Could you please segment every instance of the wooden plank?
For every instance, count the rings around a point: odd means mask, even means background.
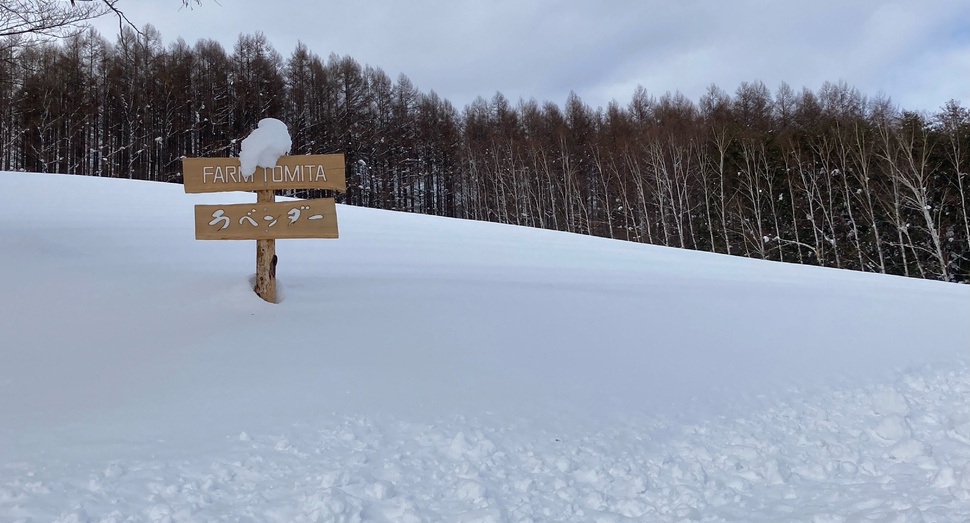
[[[257,240],[295,238],[337,238],[338,234],[335,202],[333,198],[316,199],[269,203],[255,203],[224,205],[195,205],[196,238],[202,240]]]
[[[264,240],[256,240],[256,282],[254,290],[261,298],[271,303],[276,303],[276,266],[275,239],[266,239]],[[275,203],[275,193],[271,190],[257,191],[257,205],[270,204]]]
[[[344,154],[327,154],[325,155],[296,155],[280,157],[274,169],[257,167],[253,175],[246,177],[239,172],[240,163],[238,158],[184,158],[182,163],[184,187],[186,193],[200,193],[234,191],[249,191],[289,189],[324,189],[344,192],[346,188]]]

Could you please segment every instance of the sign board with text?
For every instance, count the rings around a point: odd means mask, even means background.
[[[319,189],[341,191],[346,191],[344,158],[343,154],[327,154],[323,155],[305,155],[281,156],[273,168],[257,167],[253,175],[245,176],[240,171],[240,162],[238,158],[183,158],[183,180],[186,193],[200,193],[234,191],[248,191],[294,189]]]
[[[338,238],[336,208],[333,197],[285,202],[220,205],[196,205],[195,210],[196,240],[254,240],[300,238]]]
[[[256,240],[256,281],[254,291],[262,298],[272,303],[276,303],[276,270],[278,258],[275,252],[275,240],[287,238],[338,238],[336,204],[333,198],[325,198],[276,202],[274,191],[288,189],[318,189],[342,192],[346,190],[344,155],[339,154],[280,156],[272,168],[257,167],[253,174],[242,175],[239,158],[182,158],[184,189],[186,193],[203,193],[233,191],[252,191],[256,193],[256,202],[251,204],[195,205],[195,237],[200,240]]]

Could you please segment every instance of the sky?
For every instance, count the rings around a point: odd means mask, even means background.
[[[970,3],[965,0],[822,0],[811,2],[774,2],[766,0],[706,1],[619,0],[604,2],[564,0],[493,0],[486,2],[455,0],[372,0],[367,2],[231,0],[203,0],[188,10],[177,0],[121,1],[118,5],[135,25],[154,24],[168,45],[180,37],[191,44],[202,38],[216,39],[230,51],[241,33],[262,32],[285,59],[301,41],[322,58],[335,53],[384,70],[394,79],[404,73],[421,92],[434,91],[460,109],[479,96],[489,99],[498,91],[513,102],[533,98],[562,105],[572,90],[592,107],[604,107],[613,99],[625,106],[639,84],[656,96],[677,90],[696,102],[712,83],[733,94],[742,82],[762,81],[774,92],[781,83],[818,90],[824,82],[845,82],[867,95],[887,95],[902,108],[934,112],[951,98],[970,106]],[[118,32],[118,19],[102,18],[94,24],[109,39]]]

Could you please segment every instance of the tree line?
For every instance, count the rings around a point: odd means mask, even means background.
[[[744,83],[732,94],[712,85],[697,103],[676,92],[655,96],[638,87],[628,101],[593,109],[572,93],[563,105],[533,100],[508,101],[502,94],[476,100],[460,110],[433,92],[421,92],[404,74],[393,80],[380,68],[361,65],[351,57],[331,55],[324,60],[301,43],[285,58],[260,34],[241,35],[230,52],[211,39],[190,45],[180,39],[165,47],[158,31],[148,25],[140,32],[124,28],[113,44],[91,30],[54,43],[0,46],[0,169],[66,173],[179,182],[182,156],[232,156],[261,117],[278,117],[290,126],[294,154],[344,153],[349,189],[338,200],[354,205],[514,224],[764,259],[961,282],[970,282],[970,111],[952,100],[933,115],[899,109],[885,96],[868,97],[845,83],[826,83],[815,91],[783,84],[772,93],[762,82]]]

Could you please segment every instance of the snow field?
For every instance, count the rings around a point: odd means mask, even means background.
[[[670,422],[635,420],[608,426],[569,425],[552,432],[526,421],[508,426],[495,419],[456,418],[429,425],[387,418],[334,416],[326,423],[293,426],[278,434],[239,434],[228,438],[215,455],[187,455],[178,459],[110,461],[83,468],[71,463],[7,463],[1,470],[0,514],[13,521],[251,521],[292,522],[342,521],[417,522],[445,519],[470,522],[543,521],[845,521],[946,522],[970,519],[970,369],[965,365],[955,369],[923,368],[906,373],[891,385],[810,393],[794,391],[787,400],[753,411],[746,417],[679,426]]]
[[[246,201],[249,195],[185,196],[177,185],[0,172],[0,257],[0,298],[0,522],[374,521],[575,522],[667,521],[946,522],[970,520],[970,287],[778,264],[491,224],[340,207],[340,241],[279,241],[282,304],[268,305],[251,292],[252,242],[197,242],[192,239],[191,203]]]

